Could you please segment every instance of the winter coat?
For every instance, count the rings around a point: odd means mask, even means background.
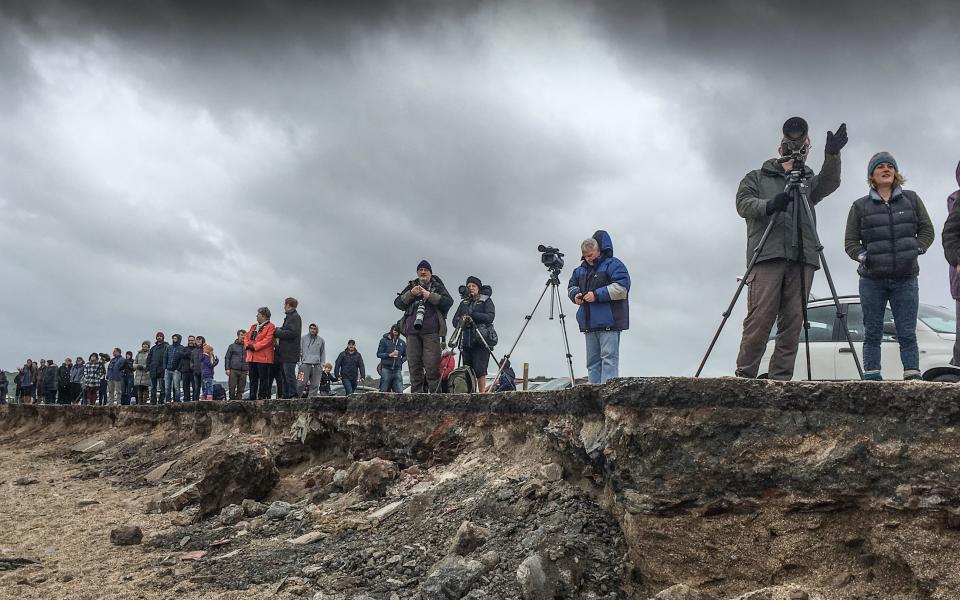
[[[178,364],[177,369],[184,376],[191,376],[200,370],[198,354],[202,352],[198,347],[187,345],[180,354],[180,358]]]
[[[351,353],[344,350],[339,354],[334,367],[334,377],[340,380],[358,381],[365,378],[365,369],[362,357],[359,351],[355,351]]]
[[[381,368],[387,368],[394,369],[401,368],[406,359],[407,345],[405,341],[399,337],[390,340],[389,334],[384,334],[379,343],[377,357],[381,359],[380,364]],[[398,357],[393,357],[389,356],[395,349],[398,353]]]
[[[248,330],[244,340],[244,346],[245,348],[252,343],[254,347],[254,351],[246,350],[246,361],[249,363],[270,364],[274,364],[274,338],[275,326],[268,321],[258,328],[258,324],[254,323]],[[252,338],[256,336],[255,340]]]
[[[104,375],[104,368],[102,363],[98,362],[87,362],[84,367],[83,385],[87,387],[99,387],[100,380]]]
[[[58,368],[57,373],[58,385],[62,387],[68,386],[70,382],[70,376],[72,367],[69,367],[65,364],[63,364]]]
[[[125,356],[123,364],[121,368],[121,372],[124,378],[126,378],[133,375],[134,371],[134,367],[133,358],[126,358]]]
[[[452,321],[454,328],[459,327],[464,316],[470,315],[476,325],[475,327],[489,344],[490,333],[495,316],[495,307],[491,298],[493,289],[489,285],[485,285],[480,289],[480,293],[476,301],[470,298],[462,300],[459,304]],[[464,328],[462,335],[462,348],[480,348],[484,347],[480,339],[473,335],[475,328]]]
[[[249,369],[246,359],[246,352],[242,343],[234,342],[228,348],[225,354],[225,369],[232,371],[248,371]]]
[[[280,328],[276,329],[274,335],[278,341],[277,346],[278,360],[282,363],[297,363],[300,359],[300,340],[302,333],[302,322],[300,314],[295,309],[286,312],[283,323]]]
[[[582,293],[594,292],[596,299],[593,303],[584,302],[580,304],[577,313],[577,319],[581,332],[604,331],[621,331],[629,329],[629,309],[628,298],[631,282],[628,270],[622,262],[613,256],[612,240],[606,231],[601,230],[594,233],[593,238],[599,243],[600,255],[592,266],[585,260],[573,272],[568,284],[568,296],[573,302],[577,294]]]
[[[166,342],[160,342],[154,344],[149,351],[147,361],[148,371],[153,378],[164,374],[165,367],[164,362],[167,348],[170,345]]]
[[[80,365],[74,364],[70,370],[70,383],[75,384],[81,384],[83,380],[84,365]]]
[[[820,201],[839,187],[840,183],[841,160],[839,155],[826,154],[820,174],[815,175],[809,167],[805,168],[807,180],[807,199],[814,217],[812,228],[803,208],[799,211],[802,232],[803,256],[799,256],[799,247],[792,246],[795,228],[792,206],[785,212],[778,212],[771,215],[766,215],[766,202],[785,190],[788,176],[776,159],[767,160],[761,169],[751,171],[741,180],[736,197],[737,213],[747,221],[747,262],[749,262],[771,218],[776,222],[758,258],[758,262],[774,259],[802,260],[818,269],[820,265],[813,229],[816,225],[815,207]]]
[[[181,360],[184,354],[189,350],[179,343],[173,343],[166,348],[163,362],[165,370],[170,371],[179,370]]]
[[[512,367],[505,367],[502,371],[496,386],[495,391],[497,392],[512,391],[516,391],[516,376]]]
[[[865,261],[859,265],[858,272],[861,276],[873,279],[915,277],[919,274],[918,256],[926,251],[934,240],[935,233],[933,225],[922,201],[914,192],[897,187],[892,192],[889,202],[885,202],[875,188],[869,194],[854,202],[848,215],[845,238],[845,250],[852,259],[859,262],[859,255],[866,252]]]
[[[323,338],[318,335],[313,337],[309,334],[302,336],[300,343],[300,348],[301,362],[306,364],[321,365],[325,363],[325,342]]]
[[[52,366],[48,366],[43,369],[42,383],[44,391],[51,391],[56,389],[58,372],[57,367]]]
[[[215,355],[212,359],[207,353],[202,353],[200,359],[200,373],[202,379],[212,379],[214,376],[214,367],[219,363],[219,359]]]
[[[122,357],[112,357],[108,363],[106,375],[108,381],[122,381],[122,367],[125,359]]]
[[[325,370],[321,372],[320,381],[318,388],[319,393],[331,393],[331,383],[337,380],[333,374]]]
[[[151,382],[150,379],[150,374],[147,366],[149,351],[140,350],[134,358],[134,386],[149,386]]]
[[[957,273],[956,267],[960,262],[960,217],[958,205],[960,200],[960,188],[949,196],[947,200],[948,210],[948,217],[945,223],[942,234],[942,242],[946,259],[950,266],[949,271],[951,294],[954,299],[960,301],[960,277]],[[960,186],[960,163],[958,163],[956,174],[957,182]]]
[[[422,298],[411,295],[411,289],[420,283],[417,279],[411,280],[407,285],[397,296],[394,302],[395,307],[404,312],[401,329],[404,335],[419,334],[438,334],[443,338],[447,334],[446,321],[447,313],[453,304],[453,300],[440,278],[435,275],[431,275],[430,293],[425,305],[425,315],[422,329],[418,331],[414,327],[418,303]]]

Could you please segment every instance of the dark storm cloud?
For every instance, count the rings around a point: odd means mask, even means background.
[[[494,285],[502,340],[511,341],[546,278],[533,249],[538,242],[556,243],[568,252],[568,274],[581,239],[601,227],[610,230],[617,252],[634,272],[633,329],[624,339],[624,374],[690,373],[743,269],[744,225],[732,207],[738,179],[773,153],[784,117],[802,113],[811,124],[818,168],[826,130],[848,121],[852,141],[844,153],[844,186],[819,208],[821,233],[841,292],[855,290],[856,278],[839,246],[848,203],[863,192],[863,164],[881,147],[895,153],[938,221],[957,158],[943,149],[956,147],[957,10],[952,3],[805,3],[788,15],[780,3],[609,2],[605,3],[415,2],[343,3],[5,2],[0,13],[0,124],[8,132],[0,146],[0,250],[6,258],[0,274],[25,292],[0,302],[25,344],[0,350],[5,365],[47,352],[76,354],[77,339],[90,349],[135,345],[158,328],[208,333],[223,346],[260,306],[298,295],[306,322],[318,321],[332,351],[352,336],[365,353],[398,314],[390,303],[421,257],[429,258],[452,291],[470,273]],[[562,371],[556,325],[533,326],[520,351],[534,362],[534,373]],[[722,340],[712,372],[729,372],[738,335],[736,315]],[[941,263],[933,251],[923,258],[927,297],[942,298]],[[582,341],[573,333],[578,372],[582,372]]]

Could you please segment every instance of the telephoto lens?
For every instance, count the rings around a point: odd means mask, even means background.
[[[418,304],[414,324],[414,330],[421,330],[423,326],[423,322],[425,314],[425,306],[424,301],[421,300]]]

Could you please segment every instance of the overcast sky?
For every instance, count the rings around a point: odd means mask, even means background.
[[[0,261],[1,366],[10,370],[28,357],[61,359],[119,346],[133,350],[156,332],[206,335],[221,356],[237,328],[250,326],[261,304],[282,320],[282,298],[299,297],[304,323],[317,322],[332,359],[351,337],[373,366],[377,339],[400,315],[391,302],[424,257],[453,292],[472,273],[493,286],[501,353],[507,349],[547,281],[535,246],[554,243],[568,254],[563,284],[579,259],[579,241],[603,227],[632,274],[631,328],[621,339],[621,375],[692,375],[744,268],[746,226],[735,210],[735,189],[744,174],[775,154],[783,120],[797,113],[809,120],[814,146],[810,165],[819,170],[826,131],[846,121],[851,139],[843,156],[843,185],[818,208],[819,230],[840,293],[856,293],[855,265],[843,252],[843,230],[850,203],[865,193],[866,162],[876,150],[889,150],[927,206],[938,230],[934,248],[921,259],[921,302],[952,306],[939,237],[960,154],[960,10],[955,2],[646,2],[430,2],[362,3],[365,10],[308,8],[293,2],[178,3],[174,2],[4,2],[0,10]],[[529,360],[532,374],[563,374],[561,331],[542,307],[514,355],[515,364]],[[745,294],[707,368],[709,374],[733,373]],[[576,374],[585,375],[583,337],[569,319]],[[820,271],[813,292],[829,293]]]

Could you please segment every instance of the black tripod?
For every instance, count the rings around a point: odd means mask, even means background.
[[[517,337],[499,365],[494,381],[498,382],[504,366],[513,353],[537,309],[549,290],[551,290],[549,319],[553,321],[555,306],[559,308],[559,318],[566,351],[565,355],[567,363],[571,386],[575,386],[575,381],[572,364],[572,358],[565,321],[566,317],[562,308],[562,296],[559,289],[560,283],[559,277],[560,267],[549,267],[550,276],[539,298],[530,314],[525,316],[525,321]]]
[[[861,381],[864,375],[857,351],[854,346],[830,271],[823,252],[824,248],[817,233],[814,216],[803,190],[806,186],[805,166],[802,154],[798,152],[781,158],[778,162],[783,163],[793,160],[785,191],[790,194],[795,227],[793,231],[793,246],[798,248],[798,253],[801,263],[801,297],[807,372],[807,379],[812,381],[809,334],[810,326],[807,309],[807,293],[803,262],[803,235],[801,217],[805,215],[813,238],[836,309],[836,316],[839,320],[858,371]],[[723,318],[694,376],[699,377],[751,273],[776,222],[776,218],[771,218],[748,264],[747,268],[727,309],[722,314]]]
[[[458,365],[462,365],[463,355],[463,340],[465,328],[470,329],[471,339],[473,335],[479,339],[483,347],[489,352],[490,356],[502,371],[503,366],[502,361],[497,359],[492,348],[485,338],[480,332],[475,323],[471,323],[466,326],[462,320],[461,325],[455,330],[448,344],[450,348],[456,348],[461,351],[458,360]],[[495,379],[492,385],[495,386],[497,379]],[[435,392],[439,392],[439,387]],[[500,371],[498,371],[497,378],[499,375]]]

